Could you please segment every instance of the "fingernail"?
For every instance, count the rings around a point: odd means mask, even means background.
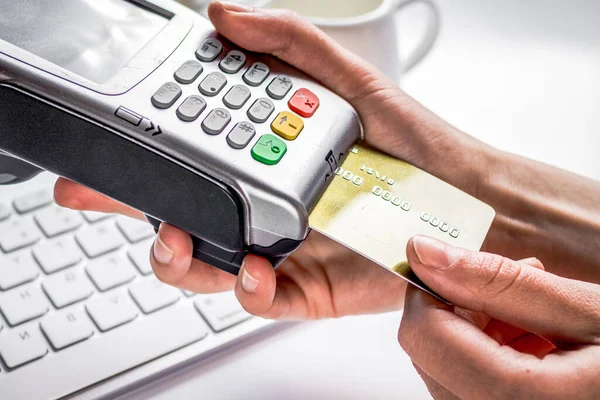
[[[450,266],[457,259],[457,248],[432,238],[424,236],[417,236],[413,238],[413,247],[420,263],[424,265],[437,269],[444,269]]]
[[[167,264],[171,262],[174,256],[174,251],[169,248],[165,244],[162,240],[159,233],[156,238],[153,246],[153,250],[154,256],[159,263],[163,264]]]
[[[255,9],[252,7],[241,4],[229,2],[227,1],[214,1],[214,3],[221,5],[226,11],[241,12],[253,12]]]
[[[244,267],[245,262],[244,260],[242,267],[242,280],[241,278],[242,287],[246,292],[250,293],[254,293],[259,285],[259,281],[250,274]]]

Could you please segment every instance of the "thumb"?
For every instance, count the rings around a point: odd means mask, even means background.
[[[600,293],[598,285],[564,278],[549,273],[522,262],[514,261],[497,255],[460,249],[428,237],[418,236],[410,240],[407,246],[408,259],[411,267],[421,280],[433,290],[456,305],[466,309],[485,313],[491,317],[551,339],[562,340],[573,340],[583,343],[597,342],[600,335]]]
[[[367,91],[372,91],[381,85],[382,80],[393,86],[379,71],[329,38],[325,33],[291,11],[253,8],[215,1],[209,5],[208,14],[217,31],[238,46],[251,51],[271,54],[310,75],[350,102],[354,99],[362,98]]]

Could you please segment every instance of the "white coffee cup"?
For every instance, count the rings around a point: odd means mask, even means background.
[[[263,0],[256,3],[273,8],[285,8],[298,12],[345,47],[377,67],[389,77],[395,81],[400,82],[402,75],[421,61],[433,47],[439,30],[439,15],[438,10],[433,0]],[[399,55],[398,31],[395,15],[407,6],[417,3],[421,3],[428,6],[429,16],[425,33],[420,43],[410,55],[403,57]]]

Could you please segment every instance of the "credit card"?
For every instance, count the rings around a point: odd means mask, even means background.
[[[441,300],[445,301],[425,285],[411,269],[406,257],[406,246],[410,238],[416,235],[424,235],[438,239],[458,247],[479,251],[496,214],[493,208],[468,194],[433,176],[407,163],[363,146],[355,145],[343,163],[335,172],[335,176],[309,217],[310,227],[387,269]]]

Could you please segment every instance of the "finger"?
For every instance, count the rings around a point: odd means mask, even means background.
[[[570,340],[582,343],[594,343],[600,334],[600,298],[598,286],[587,282],[577,281],[556,276],[525,264],[494,255],[455,248],[440,241],[422,236],[418,236],[410,240],[407,247],[407,254],[411,267],[422,281],[442,296],[460,307],[482,312],[494,318],[553,340]]]
[[[495,319],[489,319],[487,324],[483,327],[483,331],[499,343],[499,344],[504,345],[512,341],[527,332],[520,328],[516,327]],[[534,257],[523,259],[518,262],[524,263],[541,270],[545,269],[542,263]]]
[[[107,213],[117,213],[146,221],[145,217],[142,213],[123,204],[86,187],[64,178],[58,178],[55,184],[54,191],[54,200],[58,205],[75,210],[85,210],[102,212]]]
[[[406,294],[405,307],[398,337],[399,342],[410,358],[434,380],[460,398],[509,398],[505,393],[498,393],[494,390],[514,389],[519,384],[527,369],[533,370],[538,359],[525,354],[520,354],[508,346],[501,346],[477,327],[454,313],[452,307],[446,305],[427,294],[409,285]]]
[[[236,280],[235,276],[200,261],[192,258],[193,245],[189,234],[166,223],[162,223],[152,248],[150,262],[157,278],[164,283],[197,293],[211,293],[232,290]]]
[[[508,342],[508,346],[519,352],[529,354],[541,359],[545,357],[549,353],[556,348],[551,342],[539,336],[532,333],[525,333]]]
[[[373,89],[374,83],[387,79],[374,68],[332,40],[323,32],[295,14],[285,10],[257,9],[217,2],[209,4],[208,15],[218,32],[239,46],[251,51],[271,54],[309,74],[349,101],[358,100],[366,93]]]
[[[244,260],[242,267],[239,274],[235,288],[236,295],[240,303],[246,311],[251,314],[265,318],[274,319],[281,319],[294,317],[290,314],[291,308],[291,301],[288,295],[287,287],[285,284],[277,285],[277,281],[276,274],[271,264],[264,258],[252,255],[248,255]]]

